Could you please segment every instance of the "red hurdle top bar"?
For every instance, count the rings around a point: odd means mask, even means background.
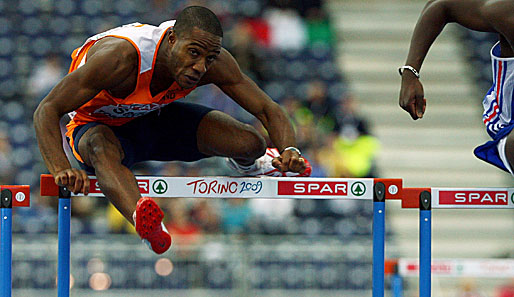
[[[400,199],[402,195],[402,179],[379,179],[363,178],[359,179],[325,178],[275,177],[170,177],[148,176],[136,176],[142,195],[153,197],[171,198],[175,197],[180,198],[194,197],[213,198],[270,198],[321,199],[373,199],[373,183],[382,182],[386,187],[386,199]],[[58,187],[51,175],[41,175],[41,196],[58,196]],[[98,185],[98,181],[95,176],[90,176],[90,196],[103,196]]]
[[[4,185],[0,186],[0,192],[4,190],[9,190],[12,194],[12,207],[30,207],[30,186],[26,185]]]
[[[402,208],[419,208],[419,196],[422,191],[426,191],[431,192],[432,208],[453,209],[514,209],[514,188],[403,188]]]
[[[432,188],[432,208],[495,208],[514,209],[514,188]]]

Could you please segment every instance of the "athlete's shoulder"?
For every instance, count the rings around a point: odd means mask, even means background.
[[[136,49],[128,42],[121,39],[107,37],[98,41],[88,50],[86,60],[84,65],[73,72],[76,75],[81,76],[84,84],[89,85],[98,89],[109,89],[118,85],[137,71],[138,63],[138,55]]]
[[[112,37],[105,37],[94,44],[88,52],[86,62],[93,62],[102,64],[107,67],[110,66],[122,71],[126,71],[134,69],[138,64],[138,51],[128,40]]]
[[[496,18],[502,18],[501,21],[504,22],[508,19],[512,19],[508,17],[514,13],[514,1],[510,0],[484,0],[478,2],[480,6],[481,12],[492,21],[499,20]]]
[[[128,59],[133,58],[137,58],[138,55],[137,50],[131,42],[125,39],[113,37],[108,36],[108,37],[103,38],[95,43],[88,52],[88,59],[94,55],[104,55],[109,56],[113,58],[123,58]]]

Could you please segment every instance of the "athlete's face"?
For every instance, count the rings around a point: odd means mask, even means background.
[[[175,76],[175,81],[183,88],[190,88],[196,85],[214,62],[221,51],[221,44],[222,38],[208,32],[199,29],[195,27],[188,33],[186,33],[179,37],[172,33],[170,39],[171,46],[170,63],[171,69]]]

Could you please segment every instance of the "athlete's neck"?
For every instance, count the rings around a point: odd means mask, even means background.
[[[151,82],[151,89],[152,93],[158,93],[164,90],[169,88],[175,81],[175,77],[174,72],[169,62],[171,53],[170,48],[170,43],[168,42],[169,36],[169,29],[161,41],[158,49]]]

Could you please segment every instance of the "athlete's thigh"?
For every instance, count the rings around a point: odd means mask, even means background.
[[[202,120],[199,126],[197,135],[198,139],[198,144],[199,150],[205,154],[213,156],[222,156],[240,158],[256,158],[264,154],[266,147],[264,138],[257,132],[255,128],[247,124],[240,122],[229,115],[220,111],[215,110],[207,114]]]

